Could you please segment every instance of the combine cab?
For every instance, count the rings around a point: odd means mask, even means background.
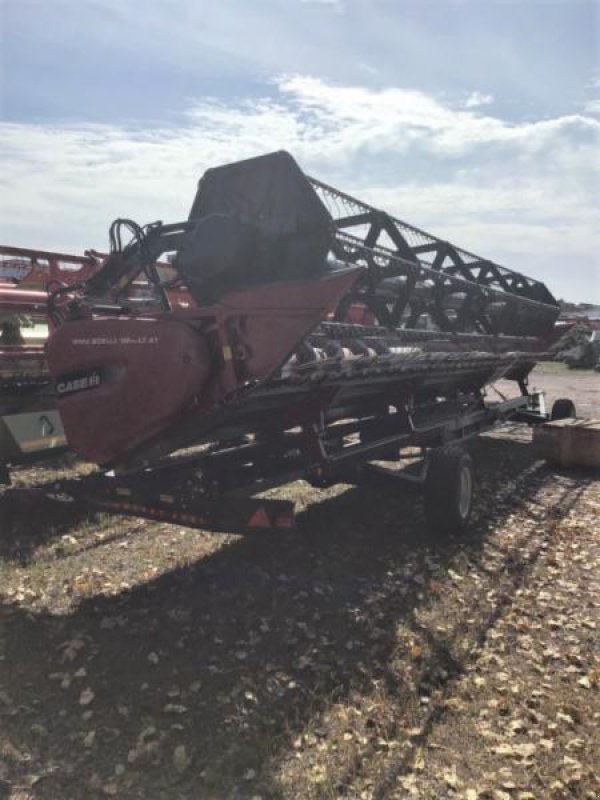
[[[100,269],[78,286],[58,287],[50,293],[49,312],[53,330],[46,350],[69,446],[102,469],[88,479],[62,484],[61,491],[103,509],[221,530],[289,527],[293,520],[290,505],[256,497],[266,489],[302,476],[316,485],[359,480],[380,460],[400,460],[406,448],[418,447],[423,459],[393,475],[424,485],[432,525],[464,527],[471,511],[473,467],[459,443],[502,420],[545,421],[541,395],[528,393],[527,376],[546,347],[560,308],[544,285],[449,244],[306,176],[288,153],[280,152],[206,171],[186,222],[140,226],[128,220],[116,220],[111,229],[111,251]],[[485,402],[485,386],[502,377],[517,382],[519,397],[498,403]],[[167,257],[170,271],[156,267],[160,257]]]

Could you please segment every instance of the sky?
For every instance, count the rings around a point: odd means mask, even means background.
[[[0,0],[0,243],[78,253],[88,248],[106,249],[108,224],[116,217],[174,222],[186,219],[200,175],[211,166],[279,149],[289,150],[309,174],[477,254],[545,282],[554,295],[572,301],[600,303],[600,0],[143,0]]]

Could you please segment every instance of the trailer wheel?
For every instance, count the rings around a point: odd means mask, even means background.
[[[473,502],[474,476],[473,464],[470,455],[457,445],[450,445],[432,451],[425,481],[425,510],[429,531],[436,534],[449,534],[462,532],[466,528],[471,514]]]
[[[551,411],[551,421],[577,417],[576,416],[576,408],[574,402],[569,398],[560,398],[553,403]]]

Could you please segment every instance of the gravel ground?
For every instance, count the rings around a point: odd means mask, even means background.
[[[220,800],[224,798],[457,798],[491,800],[600,797],[600,771],[600,488],[597,472],[554,471],[532,456],[529,430],[514,425],[479,438],[471,447],[478,475],[478,498],[471,531],[458,541],[427,535],[421,505],[411,492],[341,486],[319,492],[301,482],[277,491],[276,496],[295,499],[301,513],[295,535],[264,538],[224,536],[107,515],[77,516],[31,508],[0,539],[0,797],[12,800],[73,800],[115,797],[136,800]],[[583,415],[600,417],[600,374],[541,365],[530,382],[547,390],[550,400],[571,395]],[[18,472],[20,484],[49,480],[60,470],[86,469],[68,461]]]

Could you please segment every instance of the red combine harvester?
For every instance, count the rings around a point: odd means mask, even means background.
[[[8,479],[6,464],[19,463],[65,448],[66,441],[60,417],[55,405],[53,383],[48,371],[44,346],[48,335],[47,314],[47,287],[71,285],[85,280],[91,276],[101,262],[91,255],[82,257],[21,248],[0,246],[0,478]]]
[[[306,176],[288,153],[280,152],[208,170],[202,178],[187,222],[140,226],[128,220],[115,220],[110,231],[111,251],[99,270],[79,284],[51,289],[48,310],[53,329],[46,349],[69,447],[102,469],[86,478],[59,482],[52,493],[99,509],[218,531],[292,528],[293,504],[259,496],[267,489],[302,477],[317,486],[356,481],[382,466],[371,463],[409,458],[408,466],[388,473],[425,487],[427,517],[434,528],[464,528],[471,512],[474,480],[471,459],[460,443],[508,419],[532,424],[547,420],[541,393],[528,392],[527,376],[547,347],[560,307],[544,285],[449,244]],[[485,387],[501,378],[515,381],[521,391],[517,398],[488,402]],[[157,267],[158,258],[168,256],[169,274]]]

